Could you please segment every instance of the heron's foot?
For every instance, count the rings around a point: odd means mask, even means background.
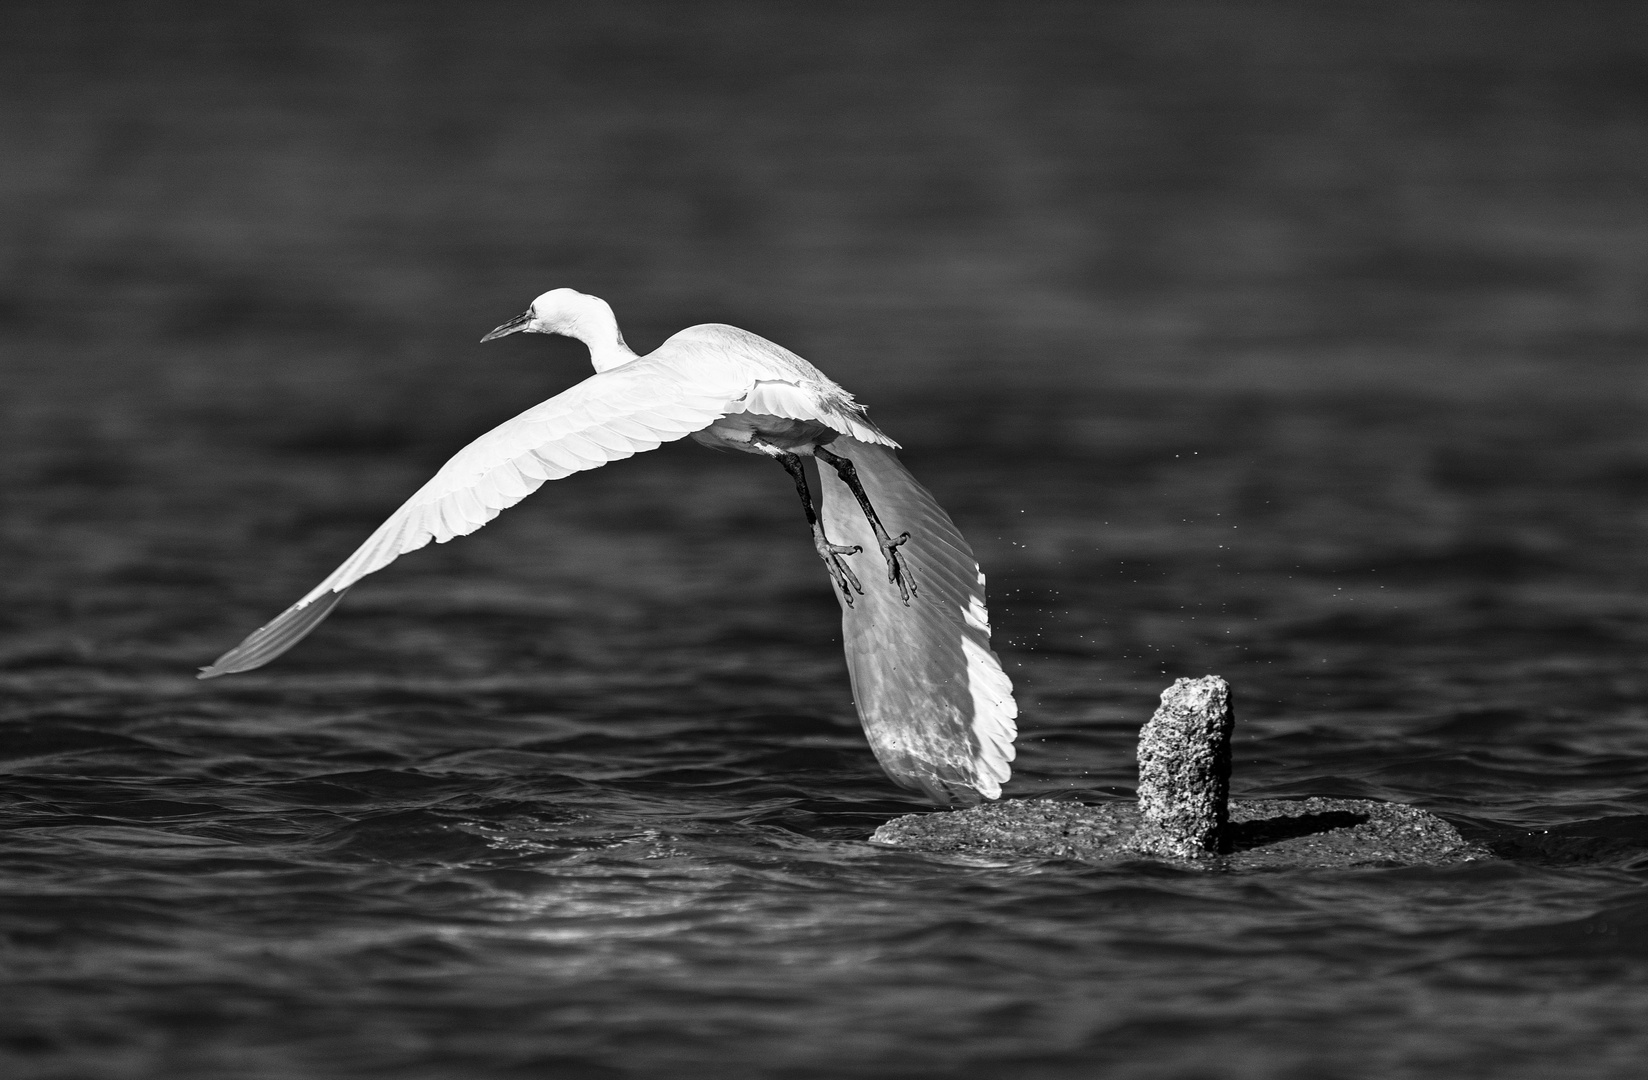
[[[841,593],[844,600],[850,607],[853,603],[853,591],[863,596],[864,590],[859,580],[840,556],[860,553],[863,549],[856,545],[844,545],[831,543],[819,528],[814,535],[815,548]]]
[[[912,595],[917,592],[914,578],[897,549],[911,538],[907,531],[896,538],[890,536],[878,516],[851,460],[831,452],[821,445],[813,447],[814,457],[831,466],[854,496],[874,534],[888,566],[888,581],[898,587],[904,605],[908,606]]]
[[[895,538],[882,533],[878,541],[887,564],[887,581],[898,586],[903,603],[908,606],[911,596],[916,594],[916,584],[908,566],[901,557],[897,549],[910,539],[910,533],[905,532]]]

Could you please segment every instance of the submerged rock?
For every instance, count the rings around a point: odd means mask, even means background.
[[[1120,802],[1091,805],[1057,799],[1023,799],[984,804],[964,810],[904,815],[877,828],[870,842],[929,851],[1092,860],[1125,854],[1140,822],[1136,806]]]
[[[870,838],[875,843],[919,850],[989,856],[1051,858],[1103,861],[1148,857],[1187,860],[1234,869],[1336,867],[1376,864],[1437,865],[1492,857],[1487,851],[1467,842],[1453,826],[1426,811],[1401,804],[1330,798],[1229,801],[1230,739],[1235,721],[1225,680],[1210,676],[1195,680],[1181,679],[1162,694],[1162,705],[1142,730],[1139,746],[1140,779],[1137,803],[1113,802],[1090,805],[1059,799],[1010,800],[961,810],[902,816],[883,825]]]
[[[1230,809],[1229,863],[1235,868],[1332,867],[1377,864],[1434,865],[1492,858],[1490,852],[1465,840],[1451,824],[1423,809],[1404,804],[1329,798],[1310,798],[1299,800],[1260,800],[1232,802]]]

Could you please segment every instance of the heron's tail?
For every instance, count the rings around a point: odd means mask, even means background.
[[[846,657],[857,708],[871,746],[886,773],[899,785],[924,792],[938,803],[971,803],[999,797],[1001,784],[1009,779],[1017,711],[1010,682],[990,646],[983,577],[967,543],[938,502],[905,469],[891,449],[840,436],[830,444],[831,451],[853,460],[862,484],[886,529],[895,536],[907,531],[911,537],[899,550],[917,586],[908,606],[886,576],[876,540],[853,495],[831,469],[821,468],[822,522],[831,542],[860,545],[864,552],[851,558],[865,591],[842,609]]]

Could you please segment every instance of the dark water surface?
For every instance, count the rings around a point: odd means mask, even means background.
[[[1108,3],[350,2],[13,0],[0,33],[0,1075],[35,1080],[590,1077],[1638,1078],[1648,1056],[1648,241],[1648,8],[1638,2],[1171,0]],[[1221,874],[1161,866],[993,865],[870,848],[864,838],[916,804],[879,774],[854,721],[831,596],[780,468],[682,445],[553,484],[474,537],[412,555],[358,588],[316,635],[268,670],[201,685],[192,672],[310,588],[459,445],[589,370],[569,342],[475,339],[555,285],[605,296],[640,349],[693,322],[731,321],[797,350],[862,397],[974,543],[989,574],[998,645],[1023,707],[1014,796],[1129,797],[1135,733],[1174,676],[1225,675],[1237,692],[1236,794],[1400,799],[1437,811],[1502,858],[1460,868]]]
[[[8,540],[33,570],[6,583],[0,905],[7,935],[6,1074],[35,1077],[608,1076],[1634,1076],[1648,1039],[1648,692],[1642,497],[1648,462],[1640,414],[1625,406],[1442,406],[1409,399],[1248,400],[1148,395],[888,405],[877,417],[912,447],[904,456],[973,537],[991,574],[998,646],[1022,693],[1020,760],[1009,794],[1127,795],[1136,729],[1171,676],[1223,673],[1239,693],[1235,789],[1241,796],[1338,795],[1410,801],[1440,812],[1504,858],[1444,869],[1207,873],[1142,862],[1119,866],[986,862],[880,850],[864,841],[881,820],[919,807],[880,776],[853,720],[831,598],[780,469],[680,445],[552,485],[478,535],[414,555],[360,587],[312,639],[264,672],[202,684],[190,672],[326,572],[424,473],[418,453],[294,445],[98,462],[57,449],[24,463],[54,480],[25,488]]]

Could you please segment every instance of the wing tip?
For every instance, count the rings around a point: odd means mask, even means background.
[[[317,599],[304,598],[206,666],[198,669],[197,680],[206,680],[256,669],[279,657],[306,637],[330,612],[349,590],[349,585],[340,589],[324,593]]]
[[[936,805],[968,807],[1000,798],[1002,786],[1010,778],[1011,770],[1003,763],[977,759],[965,765],[908,757],[893,763],[882,761],[883,771],[896,785],[923,794]]]

